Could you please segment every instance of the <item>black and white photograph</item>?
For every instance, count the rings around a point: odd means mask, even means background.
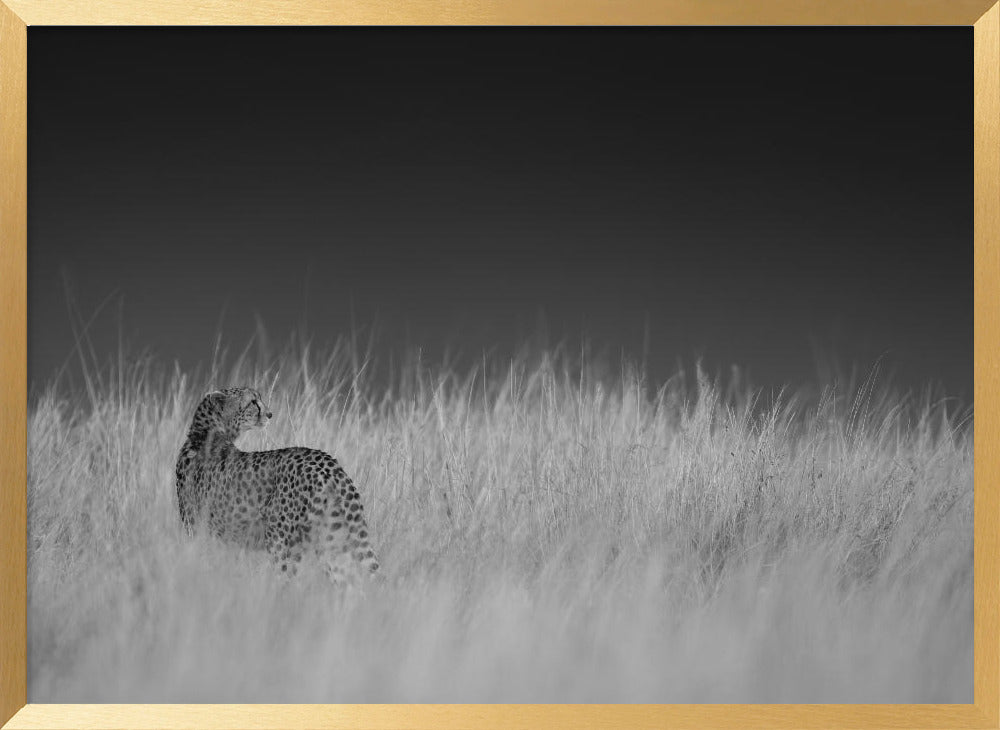
[[[29,703],[971,703],[973,699],[973,32],[971,28],[474,27],[40,28],[28,32],[27,681]]]

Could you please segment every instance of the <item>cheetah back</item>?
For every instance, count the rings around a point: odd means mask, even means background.
[[[378,561],[370,544],[363,507],[357,489],[335,458],[322,451],[298,447],[255,453],[260,459],[260,468],[271,485],[272,489],[262,510],[267,548],[284,566],[299,562],[304,554],[316,554],[335,579],[340,579],[357,567],[370,571],[378,570]]]

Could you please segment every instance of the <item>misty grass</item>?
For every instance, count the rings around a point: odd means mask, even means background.
[[[381,386],[347,346],[319,359],[304,349],[274,361],[240,362],[199,377],[122,363],[89,383],[87,398],[72,404],[54,387],[33,400],[29,417],[29,698],[30,702],[966,702],[972,701],[972,420],[937,404],[895,397],[873,384],[812,399],[735,390],[700,373],[655,387],[634,367],[609,377],[555,353],[456,372],[412,362]],[[181,531],[174,500],[173,465],[196,401],[210,386],[248,383],[268,394],[274,423],[239,443],[246,450],[304,444],[336,455],[360,487],[385,580],[357,593],[343,593],[308,571],[289,582],[263,556]]]

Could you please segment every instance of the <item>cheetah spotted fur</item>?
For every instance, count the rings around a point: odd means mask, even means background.
[[[207,394],[197,407],[176,465],[177,503],[181,521],[189,532],[206,522],[211,532],[228,542],[256,549],[266,549],[284,571],[293,571],[304,557],[317,557],[332,581],[347,584],[362,574],[378,571],[379,563],[370,544],[362,504],[354,484],[336,460],[324,451],[299,447],[245,453],[235,446],[236,439],[247,430],[264,427],[271,416],[257,391],[246,387],[235,387]]]

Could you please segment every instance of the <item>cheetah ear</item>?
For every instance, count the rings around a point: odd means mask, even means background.
[[[222,398],[226,395],[220,390],[216,390],[208,393],[203,396],[202,400]]]

